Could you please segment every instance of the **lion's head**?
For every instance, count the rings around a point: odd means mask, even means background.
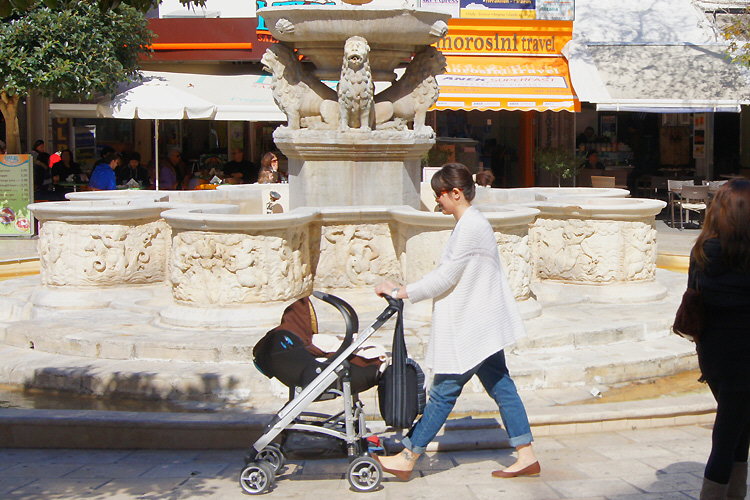
[[[447,63],[445,56],[433,46],[427,46],[415,54],[414,58],[407,67],[404,78],[416,80],[422,80],[430,76],[434,77],[444,73],[446,69]]]
[[[351,70],[358,71],[364,67],[369,63],[369,53],[370,49],[367,41],[365,38],[358,36],[352,36],[346,40],[344,50],[343,67],[347,68]]]
[[[274,44],[267,49],[262,58],[261,61],[264,70],[279,78],[283,73],[285,69],[292,69],[298,61],[295,58],[292,49],[282,44]]]

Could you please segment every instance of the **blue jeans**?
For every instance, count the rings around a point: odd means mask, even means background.
[[[486,359],[474,368],[463,374],[436,374],[429,395],[429,399],[422,416],[411,429],[403,441],[404,446],[415,453],[424,453],[428,444],[433,440],[447,419],[466,383],[476,374],[487,392],[497,403],[503,424],[510,438],[510,446],[517,447],[531,443],[533,440],[526,412],[515,385],[509,374],[505,360],[504,351],[500,350]]]

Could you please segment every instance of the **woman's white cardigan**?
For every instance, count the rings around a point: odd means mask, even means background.
[[[525,335],[525,331],[518,308],[500,263],[496,239],[490,224],[481,212],[471,206],[464,213],[456,225],[447,243],[438,266],[420,280],[406,286],[409,300],[415,302],[430,298],[434,298],[431,334],[425,365],[434,374],[456,374],[465,373],[491,355],[503,349]]]

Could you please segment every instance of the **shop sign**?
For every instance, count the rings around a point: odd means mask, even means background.
[[[465,19],[522,19],[531,20],[535,19],[550,20],[565,20],[569,21],[574,19],[574,0],[460,0],[459,17]],[[422,5],[426,5],[423,0]]]
[[[563,57],[496,57],[448,56],[446,73],[437,77],[440,88],[440,96],[433,109],[488,109],[554,110],[580,111],[580,103],[572,90],[567,63]]]
[[[256,10],[267,7],[284,6],[311,5],[319,6],[322,5],[337,5],[341,3],[340,1],[332,0],[256,0]],[[262,31],[268,33],[268,29],[262,16],[258,15],[256,31]],[[273,37],[269,40],[258,36],[258,41],[265,41],[274,42]]]
[[[33,202],[32,189],[32,161],[30,155],[0,155],[0,237],[13,236],[31,236],[33,226],[31,214],[27,207]]]
[[[58,152],[70,148],[70,120],[67,118],[54,118],[51,125],[52,131],[53,150]]]
[[[442,39],[435,43],[435,47],[447,55],[495,55],[518,56],[522,55],[539,56],[559,56],[564,46],[572,37],[572,22],[550,21],[472,21],[450,20],[448,34]],[[487,23],[475,26],[467,23]]]

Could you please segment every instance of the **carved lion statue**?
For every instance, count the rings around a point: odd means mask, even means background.
[[[446,60],[442,53],[433,46],[427,46],[417,53],[406,69],[404,75],[391,86],[376,96],[376,121],[378,129],[406,129],[408,123],[413,123],[413,130],[424,133],[431,127],[425,126],[426,112],[437,100],[439,93],[439,89],[436,76],[445,72],[446,66]]]
[[[261,60],[265,70],[272,74],[272,92],[274,100],[279,108],[286,114],[289,129],[299,129],[306,125],[315,126],[319,128],[335,128],[338,118],[338,109],[336,101],[336,92],[307,72],[295,55],[292,49],[282,44],[275,44],[267,49]]]
[[[344,54],[340,79],[337,89],[339,108],[339,130],[346,130],[353,128],[364,130],[370,130],[374,128],[375,121],[374,104],[374,86],[369,61],[369,53],[370,49],[366,39],[359,36],[352,36],[345,41]]]

